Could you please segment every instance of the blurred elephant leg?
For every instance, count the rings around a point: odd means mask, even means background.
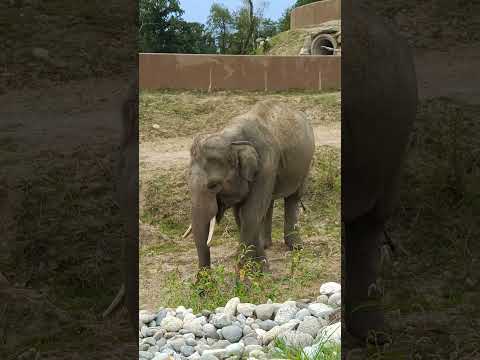
[[[127,253],[126,260],[127,273],[125,277],[125,302],[132,327],[136,336],[139,330],[138,325],[138,317],[137,313],[139,308],[138,297],[139,276],[138,269],[138,243],[134,238],[133,241],[129,239],[126,249]]]
[[[268,210],[264,220],[263,235],[263,244],[265,249],[271,248],[272,244],[272,219],[273,213],[274,201],[272,200],[271,204]]]
[[[297,227],[298,217],[298,207],[300,200],[300,196],[298,191],[285,199],[284,226],[284,239],[285,243],[289,250],[300,249],[302,248],[302,241],[299,234]]]
[[[383,311],[381,304],[381,295],[375,285],[379,274],[380,256],[380,247],[384,240],[384,222],[377,219],[372,212],[345,225],[345,281],[345,312],[347,331],[357,338],[373,340],[378,343],[385,343],[385,325]]]
[[[235,221],[238,227],[240,228],[241,224],[241,221],[239,213],[239,207],[235,206],[233,209],[233,213],[234,215]]]
[[[270,176],[260,173],[259,178],[265,180],[256,184],[251,191],[249,197],[242,205],[239,211],[239,215],[241,224],[240,229],[240,240],[247,250],[245,256],[247,260],[253,260],[260,263],[264,266],[266,258],[264,246],[262,239],[264,235],[264,220],[268,212],[272,202],[272,197],[275,176]]]

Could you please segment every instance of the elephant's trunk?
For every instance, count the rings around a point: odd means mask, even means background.
[[[194,239],[196,246],[199,259],[199,264],[200,268],[206,267],[210,267],[210,251],[209,247],[212,240],[218,209],[216,198],[216,194],[205,190],[194,189],[192,192],[192,230]]]

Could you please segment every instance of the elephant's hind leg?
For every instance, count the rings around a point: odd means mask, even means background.
[[[384,223],[381,219],[377,219],[373,211],[345,225],[345,286],[346,290],[344,298],[346,329],[352,335],[363,340],[371,335],[376,337],[374,341],[378,343],[385,342],[385,332],[386,328],[381,305],[381,295],[376,288],[376,281],[379,274],[380,247],[384,240]]]
[[[301,192],[297,190],[297,192],[285,198],[284,226],[284,240],[286,245],[289,250],[300,249],[303,247],[302,241],[299,233],[297,228],[298,216],[298,207],[300,200],[300,196]]]
[[[273,213],[274,201],[272,200],[271,204],[268,210],[264,220],[263,227],[263,241],[264,249],[269,249],[272,245],[272,219]]]

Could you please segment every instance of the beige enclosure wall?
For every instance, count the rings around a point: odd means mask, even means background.
[[[294,8],[291,14],[290,23],[291,29],[295,29],[315,26],[327,21],[336,20],[341,20],[341,0],[322,0],[317,2]]]
[[[231,55],[205,55],[143,53],[139,57],[139,73],[140,89],[160,89],[164,88],[179,89],[230,90],[236,89],[249,90],[262,90],[269,91],[294,89],[317,90],[338,90],[341,86],[341,56],[253,56]]]

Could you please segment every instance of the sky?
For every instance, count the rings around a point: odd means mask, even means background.
[[[242,0],[180,0],[180,6],[185,12],[182,17],[187,21],[194,22],[206,23],[211,5],[216,2],[224,5],[231,10],[237,10],[242,4]],[[264,16],[273,20],[278,20],[286,8],[294,4],[296,0],[268,0],[268,3],[264,13]],[[258,1],[254,0],[254,6]]]

